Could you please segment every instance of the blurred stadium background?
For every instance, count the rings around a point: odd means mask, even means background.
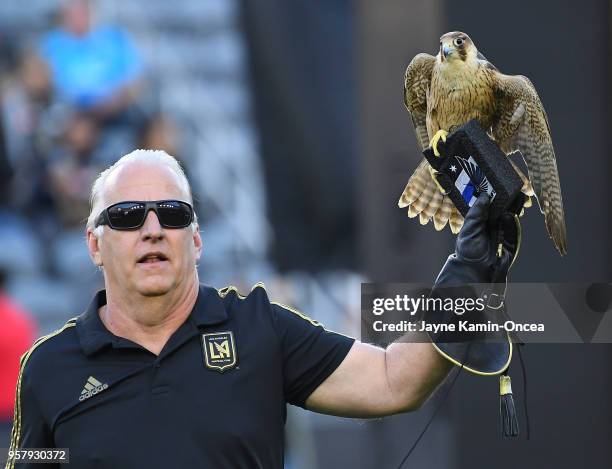
[[[569,233],[569,255],[560,260],[547,237],[541,217],[532,208],[523,220],[525,238],[512,281],[611,281],[609,160],[610,7],[608,1],[524,1],[502,2],[434,0],[349,1],[159,0],[101,1],[3,0],[0,4],[0,356],[0,396],[5,396],[0,416],[9,428],[15,363],[4,358],[82,312],[102,279],[88,258],[84,238],[89,186],[98,171],[136,147],[162,148],[181,159],[192,182],[206,250],[199,268],[202,281],[219,288],[232,283],[247,291],[256,282],[264,280],[272,297],[295,306],[334,329],[358,337],[360,281],[432,282],[452,247],[452,237],[407,219],[395,204],[419,157],[409,118],[402,105],[403,70],[416,52],[435,52],[440,34],[458,29],[469,33],[481,51],[505,73],[526,75],[533,81],[548,112],[557,153]],[[497,380],[463,375],[407,466],[429,468],[610,467],[612,426],[612,350],[609,345],[539,345],[525,348],[533,440],[498,441]],[[292,409],[287,426],[287,468],[395,468],[437,403],[436,397],[418,413],[365,422],[321,416]],[[523,383],[513,368],[516,390]]]

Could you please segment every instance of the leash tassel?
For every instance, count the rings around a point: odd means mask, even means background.
[[[500,415],[502,436],[505,438],[514,438],[519,436],[519,428],[516,410],[513,398],[511,383],[511,378],[506,374],[500,375]]]

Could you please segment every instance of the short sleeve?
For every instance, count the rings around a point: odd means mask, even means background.
[[[305,407],[305,402],[312,392],[337,368],[347,355],[354,342],[354,339],[325,329],[321,324],[290,308],[276,304],[271,304],[272,314],[275,329],[280,341],[283,365],[283,372],[285,400],[290,403],[301,407]]]

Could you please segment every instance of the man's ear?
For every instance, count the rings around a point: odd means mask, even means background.
[[[200,259],[202,251],[203,244],[200,233],[199,225],[195,224],[193,228],[193,238],[196,254],[195,258],[196,262]]]
[[[99,267],[103,265],[101,252],[100,251],[100,241],[94,233],[93,229],[89,228],[87,230],[87,242],[89,254],[91,258],[95,265]]]

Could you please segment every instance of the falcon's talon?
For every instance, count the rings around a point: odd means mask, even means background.
[[[429,166],[429,170],[430,174],[438,189],[442,195],[447,195],[450,193],[444,189],[441,185],[437,179],[437,174],[439,174],[439,171],[435,170],[433,167]]]
[[[447,130],[439,129],[433,137],[430,142],[430,146],[433,150],[434,154],[437,158],[441,156],[439,152],[437,147],[440,140],[444,143],[446,143],[446,139],[448,134]]]

